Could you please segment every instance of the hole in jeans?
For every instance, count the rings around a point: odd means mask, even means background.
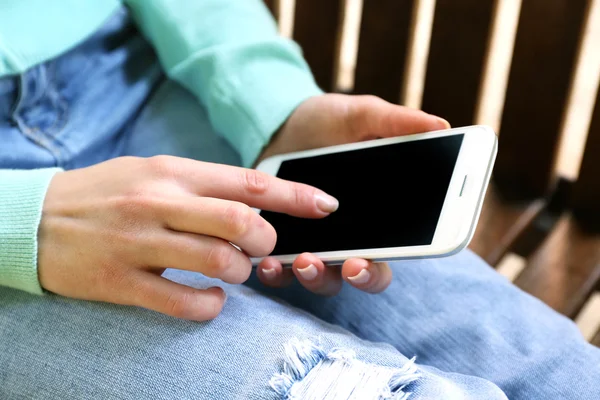
[[[364,362],[357,359],[354,351],[349,349],[335,348],[326,352],[320,347],[307,340],[303,341],[292,339],[285,347],[283,371],[274,375],[270,381],[270,385],[282,400],[316,399],[329,400],[378,400],[382,399],[407,400],[412,393],[403,391],[407,385],[419,379],[420,375],[413,359],[409,360],[402,368],[392,368]]]

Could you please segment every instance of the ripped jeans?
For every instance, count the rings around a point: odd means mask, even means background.
[[[600,350],[586,343],[573,323],[512,285],[468,250],[446,259],[393,262],[394,280],[384,294],[370,295],[345,286],[337,297],[325,298],[309,293],[297,284],[287,289],[264,289],[254,277],[244,286],[225,285],[195,273],[167,270],[167,278],[198,288],[219,284],[229,295],[223,312],[216,320],[203,323],[178,320],[144,309],[68,299],[52,295],[40,297],[0,287],[0,399],[388,399],[600,399]],[[186,90],[163,78],[150,46],[138,35],[123,35],[119,47],[113,44],[127,18],[112,19],[104,29],[74,50],[19,77],[0,79],[0,168],[84,167],[116,156],[167,154],[233,164],[240,163],[236,152],[212,130],[204,110]],[[103,46],[104,35],[111,34],[112,46]]]

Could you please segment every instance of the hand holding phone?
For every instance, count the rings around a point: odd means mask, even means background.
[[[370,141],[275,156],[265,160],[256,168],[283,179],[309,184],[328,192],[339,200],[340,204],[338,211],[323,219],[312,220],[261,210],[260,215],[273,226],[279,235],[272,256],[284,265],[290,265],[300,253],[311,252],[327,264],[336,264],[351,258],[359,258],[382,261],[411,258],[450,256],[465,247],[473,235],[497,151],[497,139],[492,129],[484,126],[472,126],[422,134]],[[258,263],[261,259],[255,258],[252,263]]]

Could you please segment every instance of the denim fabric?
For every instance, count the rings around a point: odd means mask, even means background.
[[[0,93],[5,92],[0,110],[0,120],[3,126],[0,132],[0,168],[18,168],[27,169],[58,166],[67,169],[84,167],[119,155],[123,148],[123,135],[127,126],[142,109],[145,103],[162,79],[162,74],[151,46],[136,33],[125,12],[121,12],[107,22],[98,33],[64,56],[33,68],[24,75],[0,80]]]
[[[229,295],[223,312],[215,321],[200,323],[178,320],[144,309],[68,299],[52,295],[40,297],[0,287],[0,399],[279,399],[295,393],[311,393],[317,398],[353,398],[341,394],[343,388],[331,379],[336,354],[351,354],[362,374],[374,369],[411,378],[397,388],[396,398],[423,399],[600,399],[600,351],[586,343],[573,323],[509,283],[468,250],[450,258],[392,263],[395,277],[388,291],[373,296],[346,286],[336,298],[319,298],[296,285],[286,289],[266,290],[253,277],[246,286],[227,285],[190,272],[167,270],[166,277],[199,288],[219,284]],[[0,168],[33,168],[55,166],[78,168],[121,155],[169,154],[232,164],[241,162],[234,150],[212,130],[205,113],[194,97],[175,83],[164,80],[149,45],[127,27],[126,19],[115,19],[84,44],[56,60],[33,69],[22,76],[0,80]],[[289,345],[300,342],[313,344],[308,355],[293,357],[302,348]],[[291,376],[291,392],[281,390],[282,373]],[[341,373],[338,381],[364,388]],[[323,354],[322,359],[307,362],[313,353]],[[409,360],[415,355],[417,364],[413,370]],[[316,387],[330,381],[332,386],[322,388]],[[373,392],[371,398],[386,398]],[[296,358],[303,363],[290,366]]]
[[[416,355],[418,362],[444,370],[481,377],[496,383],[510,399],[600,399],[600,350],[584,341],[576,325],[570,320],[554,311],[537,299],[525,293],[496,272],[470,251],[466,250],[456,255],[444,259],[415,260],[393,263],[394,279],[386,291],[375,296],[358,292],[347,285],[336,298],[323,298],[308,292],[297,284],[287,289],[261,289],[265,293],[276,296],[326,321],[346,329],[360,337],[371,341],[389,343],[407,356]],[[259,288],[260,284],[254,276],[248,285]]]

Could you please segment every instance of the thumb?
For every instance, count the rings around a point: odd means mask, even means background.
[[[389,137],[434,131],[437,130],[449,129],[450,125],[446,120],[419,110],[413,109],[403,106],[393,104],[375,96],[366,95],[364,96],[352,96],[351,104],[349,105],[350,127],[356,135],[356,140],[363,140],[376,137]]]

